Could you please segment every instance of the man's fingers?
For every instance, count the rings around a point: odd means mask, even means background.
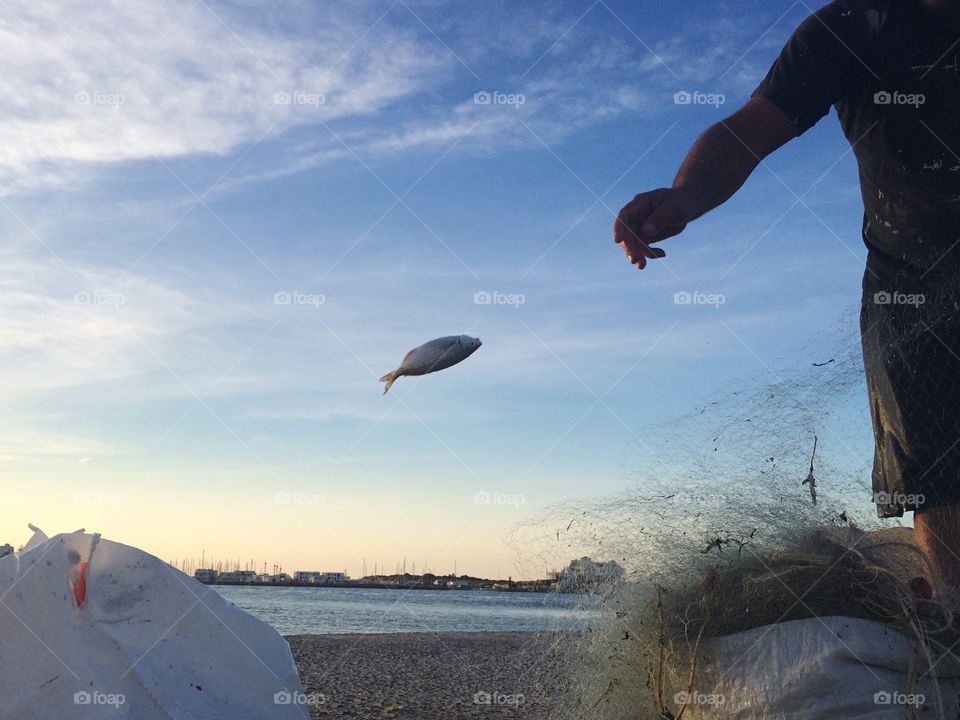
[[[653,259],[658,257],[654,250],[647,245],[641,240],[636,239],[632,234],[622,245],[628,257],[633,262],[640,260]]]
[[[623,207],[618,214],[615,226],[614,240],[621,244],[626,238],[624,232],[634,230],[639,231],[640,227],[652,210],[649,194],[640,194]]]
[[[684,225],[680,210],[669,198],[670,190],[661,189],[637,195],[619,212],[614,225],[614,241],[622,245],[630,263],[643,270],[649,259],[656,259],[664,257],[666,253],[661,249],[650,245],[680,232]]]
[[[628,254],[628,258],[632,264],[638,267],[638,269],[643,269],[647,264],[650,259],[657,259],[665,257],[665,252],[655,248],[653,254],[645,256],[643,255],[636,255],[636,256]]]
[[[628,245],[632,247],[645,248],[647,243],[639,232],[639,223],[622,219],[618,217],[614,230],[614,238],[615,242]]]
[[[656,259],[664,257],[665,253],[662,249],[651,247],[642,241],[635,241],[631,233],[628,239],[621,244],[629,261],[639,269],[644,269],[647,263],[648,259]]]
[[[643,269],[647,263],[647,259],[642,255],[628,255],[630,260],[631,264],[635,265],[638,269]]]
[[[652,247],[629,226],[618,219],[615,231],[615,240],[620,243],[629,261],[639,269],[644,269],[648,260],[662,257],[666,254],[661,249]]]
[[[662,256],[662,251],[651,246],[649,240],[637,232],[638,225],[632,225],[622,224],[617,241],[625,246],[634,255],[640,255],[650,258]]]

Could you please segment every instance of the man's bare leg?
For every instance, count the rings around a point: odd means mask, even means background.
[[[914,532],[916,543],[927,555],[944,586],[947,602],[956,603],[960,595],[960,505],[949,505],[922,510],[914,513]]]

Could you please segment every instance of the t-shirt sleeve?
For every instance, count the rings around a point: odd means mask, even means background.
[[[765,97],[774,103],[796,126],[798,135],[804,133],[829,111],[830,107],[845,97],[864,66],[862,46],[856,24],[862,14],[850,7],[853,3],[835,0],[809,16],[795,31],[753,95]]]

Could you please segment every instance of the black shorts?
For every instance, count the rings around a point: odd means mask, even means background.
[[[880,517],[901,516],[904,512],[960,503],[960,304],[960,277],[936,268],[930,271],[899,263],[894,271],[873,259],[864,276],[860,321],[864,361],[875,442],[873,477],[874,500]]]

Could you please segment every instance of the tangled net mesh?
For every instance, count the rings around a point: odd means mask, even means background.
[[[936,597],[941,597],[927,560],[911,541],[912,531],[896,519],[878,520],[871,486],[873,440],[857,320],[859,307],[845,313],[834,332],[767,370],[771,382],[748,381],[743,389],[718,395],[687,414],[638,438],[632,455],[640,456],[641,467],[631,475],[627,490],[611,496],[562,502],[519,524],[507,538],[531,573],[562,567],[577,556],[618,563],[623,573],[569,578],[592,620],[581,632],[559,631],[537,641],[565,654],[570,664],[569,695],[551,709],[551,718],[678,720],[686,710],[670,702],[675,693],[693,688],[699,648],[707,639],[789,620],[837,615],[881,621],[895,627],[911,640],[911,683],[921,667],[937,666],[957,639],[950,610],[920,593],[912,578],[924,576]],[[946,302],[932,303],[901,332],[908,341],[940,326],[956,313],[954,282]],[[933,698],[934,716],[944,717],[940,696]]]

